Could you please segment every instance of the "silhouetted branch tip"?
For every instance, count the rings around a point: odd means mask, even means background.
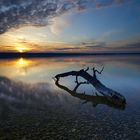
[[[96,71],[99,75],[100,74],[103,72],[104,68],[104,65],[100,71],[98,71],[97,68],[96,70],[94,66],[92,70],[93,70],[93,76],[96,76]]]
[[[89,69],[89,68],[88,66],[86,70],[83,71],[87,72]]]

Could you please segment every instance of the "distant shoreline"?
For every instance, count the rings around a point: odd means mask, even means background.
[[[4,52],[0,52],[0,58],[18,58],[22,57],[27,58],[31,58],[46,57],[72,57],[87,56],[108,56],[123,55],[140,55],[140,52],[132,53],[21,53],[11,52],[13,53],[9,52],[11,53]]]

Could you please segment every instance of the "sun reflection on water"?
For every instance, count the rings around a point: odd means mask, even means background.
[[[23,58],[21,58],[16,61],[16,65],[20,67],[25,67],[30,65],[31,61]]]
[[[31,64],[32,61],[24,58],[19,58],[19,59],[15,61],[15,64],[18,75],[26,76],[25,75],[27,74],[28,68]]]

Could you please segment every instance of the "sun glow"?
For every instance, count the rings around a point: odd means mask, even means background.
[[[21,53],[25,51],[24,50],[23,48],[19,48],[19,50],[17,50]]]
[[[19,46],[16,48],[18,52],[22,53],[30,50],[29,48]]]
[[[16,50],[21,53],[26,52],[31,50],[29,46],[26,46],[21,44],[17,44],[16,46]]]

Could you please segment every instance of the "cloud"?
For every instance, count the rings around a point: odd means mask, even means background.
[[[96,8],[99,8],[97,9],[107,7],[114,5],[119,5],[124,3],[125,2],[131,1],[129,0],[125,1],[127,0],[96,0]]]
[[[124,43],[126,42],[121,42],[117,44],[118,43],[114,44],[116,43],[110,45],[112,46],[108,48],[112,49],[110,50],[119,51],[132,52],[140,52],[140,41],[133,42],[133,39],[132,42],[128,42]]]
[[[78,47],[68,47],[66,48],[54,48],[55,51],[63,51],[76,50],[80,50],[84,48]]]
[[[67,20],[63,20],[65,19],[61,16],[62,17],[57,17],[52,19],[52,24],[49,26],[52,33],[57,35],[61,33],[65,28],[69,26],[69,22]]]
[[[132,37],[134,38],[118,41],[108,42],[96,40],[92,42],[93,41],[89,42],[83,42],[78,45],[80,45],[83,47],[79,48],[84,51],[91,52],[127,52],[131,53],[140,52],[140,35],[138,34],[139,35]]]
[[[84,47],[89,48],[101,48],[105,47],[105,43],[99,42],[101,43],[95,43],[97,44],[94,43],[90,45]]]
[[[78,11],[84,10],[90,8],[96,8],[96,7],[100,8],[104,7],[108,5],[118,4],[124,2],[121,0],[111,0],[111,2],[107,2],[110,0],[105,1],[89,0],[40,0],[42,1],[36,0],[1,0],[0,3],[0,34],[4,33],[10,29],[13,28],[19,28],[23,26],[29,26],[27,25],[36,26],[45,26],[51,24],[49,21],[50,21],[50,19],[58,17],[73,10]],[[59,32],[57,27],[61,26],[65,23],[60,23],[60,24],[52,28],[54,29],[51,29],[55,32]]]

